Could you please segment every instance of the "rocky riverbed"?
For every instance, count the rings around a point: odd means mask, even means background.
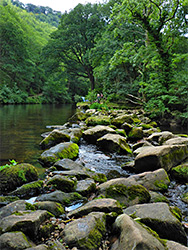
[[[179,135],[174,134],[169,131],[162,131],[157,127],[157,123],[152,121],[140,110],[105,110],[99,111],[79,108],[73,120],[63,125],[47,126],[52,130],[42,135],[40,146],[44,150],[39,159],[40,163],[46,170],[45,178],[41,180],[35,167],[27,163],[21,163],[14,166],[3,167],[0,171],[0,188],[1,192],[0,203],[0,242],[1,250],[10,249],[48,249],[95,250],[167,249],[172,250],[177,249],[182,250],[187,249],[188,207],[188,135],[183,134]]]

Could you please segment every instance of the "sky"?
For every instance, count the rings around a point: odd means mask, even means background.
[[[56,11],[61,11],[63,13],[72,9],[78,5],[79,3],[83,4],[90,3],[96,3],[103,2],[103,0],[21,0],[19,1],[25,4],[26,4],[30,3],[33,4],[37,6],[42,6],[49,7]]]

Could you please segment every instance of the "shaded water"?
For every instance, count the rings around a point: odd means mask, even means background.
[[[39,146],[40,141],[42,140],[41,135],[44,132],[48,131],[46,128],[47,125],[62,125],[75,113],[75,108],[71,105],[46,105],[36,104],[34,105],[12,105],[0,106],[0,165],[4,165],[4,164],[9,162],[10,159],[13,159],[20,163],[20,162],[24,162],[31,163],[36,166],[39,167],[38,161],[37,160],[41,152]]]

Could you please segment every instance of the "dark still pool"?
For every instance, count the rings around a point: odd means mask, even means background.
[[[75,108],[71,105],[46,105],[36,104],[34,105],[12,105],[0,106],[0,165],[4,165],[13,159],[18,162],[25,162],[33,164],[38,166],[38,158],[41,152],[39,144],[42,139],[41,134],[49,130],[45,126],[52,125],[62,125],[67,122],[70,117],[74,114]]]

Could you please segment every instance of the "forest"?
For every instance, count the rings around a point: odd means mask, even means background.
[[[53,103],[72,103],[80,101],[82,96],[94,102],[98,93],[102,93],[106,102],[124,103],[132,97],[135,103],[141,107],[153,118],[168,117],[175,117],[181,120],[182,124],[186,124],[188,116],[188,0],[171,0],[167,1],[161,0],[111,0],[98,4],[79,4],[69,12],[61,13],[48,7],[37,6],[30,4],[25,5],[17,0],[1,0],[0,6],[0,104]]]

